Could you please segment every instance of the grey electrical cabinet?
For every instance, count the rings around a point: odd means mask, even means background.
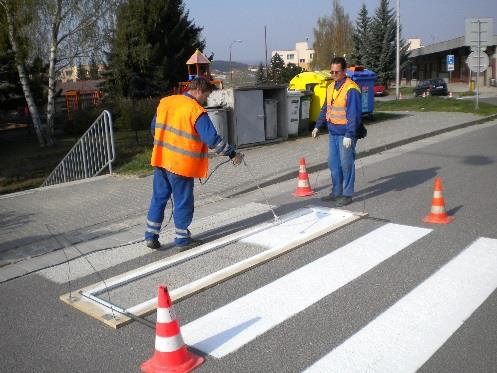
[[[264,116],[263,95],[263,90],[234,90],[234,117],[233,136],[234,142],[238,145],[242,145],[263,142],[267,139],[265,137]]]
[[[254,86],[240,87],[223,90],[213,91],[209,98],[209,105],[215,107],[219,106],[228,109],[229,143],[239,146],[245,146],[251,144],[259,144],[269,141],[280,141],[288,138],[288,119],[286,100],[287,102],[287,90],[286,86]]]

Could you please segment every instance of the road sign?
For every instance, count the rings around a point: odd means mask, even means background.
[[[466,61],[466,62],[468,66],[473,72],[480,73],[486,71],[488,67],[489,63],[489,58],[487,54],[483,52],[480,52],[480,56],[478,59],[478,52],[472,52],[468,57]]]
[[[478,42],[480,43],[480,47],[486,47],[493,44],[494,33],[493,30],[493,18],[466,18],[465,21],[465,46],[471,46],[478,47]]]
[[[455,64],[454,55],[447,55],[447,71],[454,71],[455,67],[454,66]]]

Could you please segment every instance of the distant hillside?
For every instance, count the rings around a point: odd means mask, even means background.
[[[223,72],[229,72],[230,68],[230,64],[229,61],[220,60],[216,60],[211,62],[211,71],[217,70]],[[232,68],[235,70],[244,70],[248,69],[248,65],[243,63],[232,61]]]

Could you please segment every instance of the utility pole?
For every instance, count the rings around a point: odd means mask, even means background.
[[[267,39],[266,24],[264,27],[264,33],[265,49],[265,60],[266,72],[268,67],[267,48]]]
[[[397,22],[396,37],[396,99],[399,100],[400,96],[400,0],[397,0],[396,13]]]
[[[232,48],[233,44],[237,43],[241,43],[243,41],[241,40],[235,40],[233,41],[232,41],[229,47],[229,59],[230,77],[230,83],[232,83]]]
[[[478,42],[477,48],[478,52],[478,66],[476,74],[476,97],[475,110],[479,110],[479,82],[481,63],[481,42],[480,38],[481,30],[481,22],[479,18],[478,20],[478,37],[477,44]]]

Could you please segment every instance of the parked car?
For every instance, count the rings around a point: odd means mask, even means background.
[[[374,95],[377,96],[383,96],[385,93],[385,86],[375,83],[374,88]]]
[[[414,90],[414,96],[420,96],[424,92],[431,95],[441,95],[445,96],[448,95],[448,90],[446,82],[440,78],[434,78],[436,79],[431,79],[420,81]]]

